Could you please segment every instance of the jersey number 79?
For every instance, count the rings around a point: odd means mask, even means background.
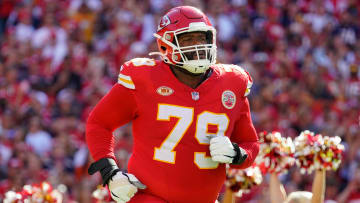
[[[164,121],[169,121],[171,117],[179,118],[177,122],[171,131],[159,147],[155,147],[154,152],[154,160],[155,160],[172,164],[175,164],[176,158],[176,151],[174,151],[175,148],[179,143],[192,123],[194,119],[194,109],[191,107],[178,106],[169,104],[158,104],[157,120]],[[195,137],[199,144],[209,145],[209,140],[208,135],[224,136],[229,124],[229,119],[225,113],[215,113],[207,111],[204,111],[196,116],[196,128]],[[206,156],[206,152],[194,152],[194,162],[198,167],[200,169],[213,169],[217,168],[219,163],[212,161],[211,157]],[[208,125],[217,125],[217,133],[211,133],[207,132]]]

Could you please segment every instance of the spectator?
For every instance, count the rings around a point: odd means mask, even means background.
[[[120,2],[115,0],[81,0],[51,1],[1,0],[0,5],[0,177],[0,202],[5,190],[18,188],[29,179],[30,174],[20,172],[30,169],[27,160],[39,159],[38,167],[52,176],[51,183],[65,183],[68,187],[68,200],[87,201],[86,194],[95,188],[96,178],[77,172],[85,162],[82,157],[86,153],[80,149],[84,141],[83,126],[89,112],[116,80],[120,65],[133,56],[152,51],[157,49],[151,33],[156,31],[161,13],[172,7],[185,4],[199,7],[209,16],[218,29],[218,62],[240,64],[250,73],[254,81],[252,89],[255,99],[250,98],[253,122],[257,131],[268,130],[279,130],[286,136],[295,137],[303,130],[307,129],[330,136],[339,134],[346,147],[346,155],[338,173],[327,173],[327,200],[335,200],[348,191],[353,191],[354,184],[348,175],[354,173],[360,158],[359,120],[360,92],[360,31],[360,5],[358,0],[293,1],[235,0],[221,2],[210,0],[195,1],[191,0],[125,0]],[[118,159],[125,166],[132,144],[128,134],[127,126],[119,129]],[[310,181],[292,170],[282,179],[290,186],[287,190],[303,190],[312,186]],[[37,127],[36,139],[30,138],[32,133],[30,129],[32,119],[44,125]],[[265,191],[252,197],[260,202],[267,199]],[[70,151],[64,152],[55,146],[67,139],[74,142],[59,144]],[[71,184],[76,175],[83,184]],[[66,175],[57,173],[61,168],[66,165]],[[33,147],[34,154],[27,156],[28,147]],[[43,139],[47,140],[45,145],[37,143]],[[53,164],[48,157],[57,157]],[[347,203],[351,201],[345,199],[341,203]]]
[[[350,181],[347,186],[338,197],[337,200],[339,202],[355,202],[360,201],[360,168],[359,166],[355,173],[353,178]]]
[[[28,144],[37,155],[42,156],[47,156],[50,152],[52,149],[53,144],[52,139],[49,133],[42,129],[41,122],[40,118],[36,117],[34,117],[30,119],[29,128],[29,132],[26,136],[25,141],[26,139],[26,144]]]

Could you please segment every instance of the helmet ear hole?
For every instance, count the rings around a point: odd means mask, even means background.
[[[210,31],[208,31],[204,34],[206,34],[206,39],[208,44],[212,44],[213,42],[213,33]]]
[[[162,46],[161,45],[161,49],[164,51],[166,51],[166,47]]]

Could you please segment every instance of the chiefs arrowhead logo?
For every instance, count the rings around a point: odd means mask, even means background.
[[[168,96],[172,94],[173,94],[174,90],[169,87],[165,86],[160,86],[162,87],[157,88],[157,93],[163,96]]]
[[[170,24],[170,20],[168,16],[167,15],[163,16],[163,17],[160,22],[158,26],[158,30],[157,31],[161,30],[162,29],[168,25]]]

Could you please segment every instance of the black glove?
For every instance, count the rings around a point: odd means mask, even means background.
[[[107,184],[111,177],[112,177],[120,170],[115,162],[116,161],[110,158],[102,158],[96,162],[92,163],[89,168],[88,171],[89,174],[92,175],[98,171],[100,171],[103,180],[103,184],[104,186]]]
[[[245,150],[240,147],[236,143],[232,142],[233,147],[236,152],[236,156],[234,158],[232,162],[232,164],[238,165],[244,162],[248,156]]]

